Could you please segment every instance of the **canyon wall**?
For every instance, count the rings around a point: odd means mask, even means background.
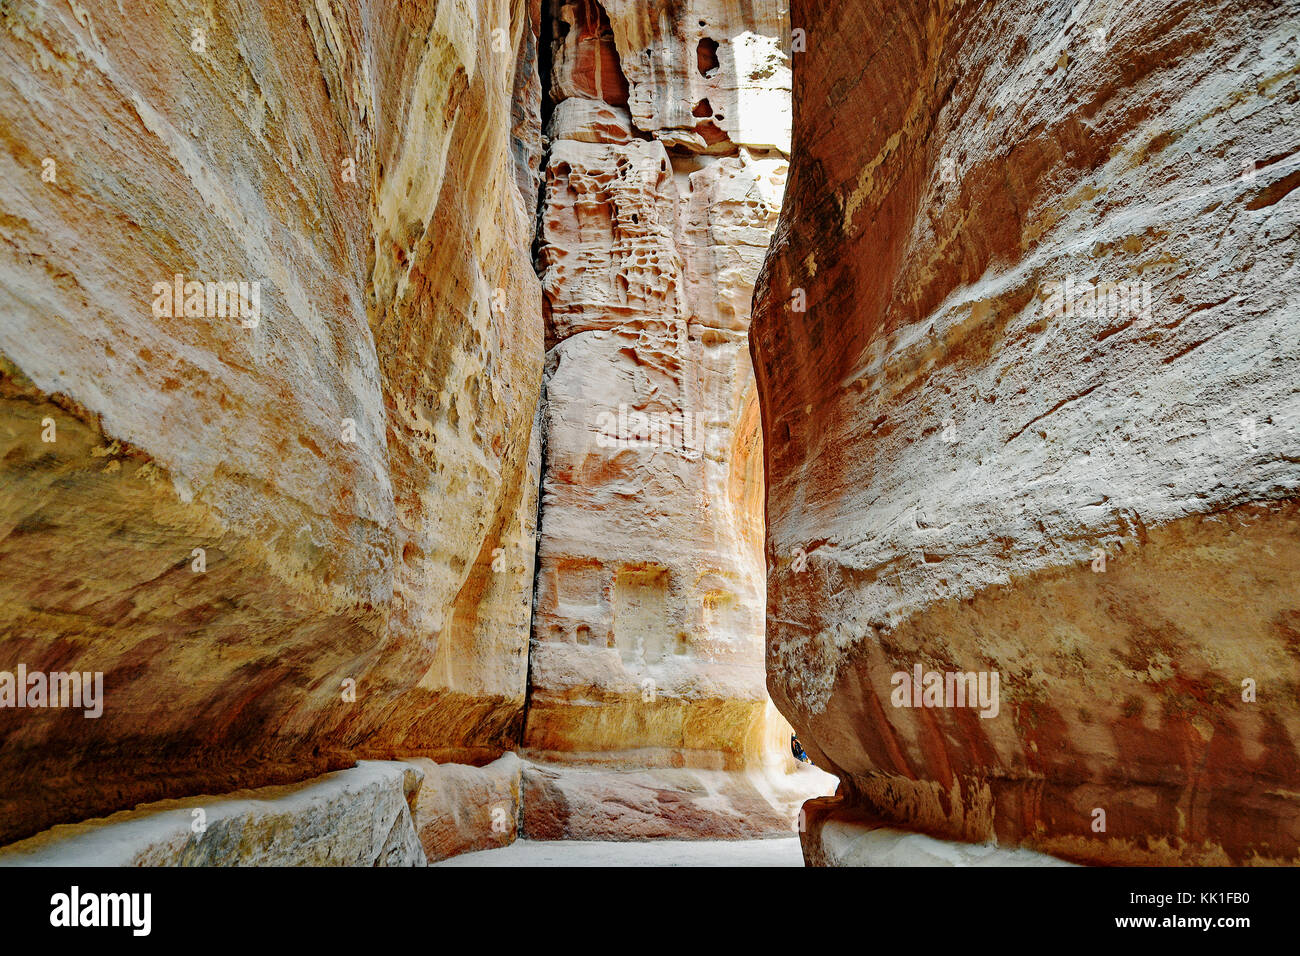
[[[761,440],[747,338],[752,288],[780,208],[789,145],[787,18],[784,3],[690,2],[676,5],[555,1],[552,7],[551,99],[538,251],[548,335],[543,421],[545,456],[526,748],[535,759],[571,764],[734,771],[750,765],[792,771],[787,726],[770,705],[764,688]],[[705,834],[709,827],[681,812],[596,832],[577,820],[583,802],[604,805],[621,785],[639,794],[622,801],[636,807],[655,791],[706,794],[732,789],[723,778],[659,778],[656,787],[629,776],[525,774],[525,828],[534,804],[570,808],[573,819],[555,821],[553,811],[541,808],[529,834],[579,836]],[[716,832],[773,823],[728,819]]]
[[[793,0],[791,22],[807,41],[794,58],[794,155],[780,224],[757,290],[751,343],[762,408],[767,497],[769,691],[816,761],[841,777],[838,797],[809,805],[808,857],[826,860],[816,836],[832,819],[868,828],[893,823],[941,837],[1027,846],[1079,861],[1122,863],[1300,862],[1300,433],[1297,229],[1300,219],[1297,2],[941,2],[862,0],[833,5]],[[985,709],[911,696],[901,678],[921,671],[998,673],[1000,692]]]
[[[147,800],[297,780],[370,756],[414,755],[482,761],[516,745],[523,723],[540,449],[535,424],[544,354],[539,285],[530,260],[541,141],[537,0],[384,4],[269,1],[245,10],[130,1],[111,10],[18,3],[0,13],[0,96],[5,118],[0,163],[0,671],[103,673],[102,716],[68,708],[0,709],[0,841]],[[223,300],[227,287],[186,283],[244,283],[242,299]]]
[[[361,761],[356,766],[299,783],[239,791],[227,794],[148,803],[98,819],[59,825],[0,849],[0,867],[295,866],[424,867],[433,856],[426,857],[417,802],[425,782],[424,771],[409,763]]]

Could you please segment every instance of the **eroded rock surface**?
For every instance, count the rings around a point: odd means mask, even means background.
[[[517,838],[520,813],[522,761],[511,752],[482,767],[453,764],[438,764],[426,759],[408,760],[425,775],[413,810],[414,823],[427,860],[432,863],[463,853],[497,848],[511,843]]]
[[[106,700],[98,720],[67,709],[0,709],[0,841],[150,799],[299,779],[368,755],[490,756],[518,742],[525,693],[539,453],[534,427],[543,359],[539,288],[530,260],[540,141],[536,3],[314,4],[268,1],[249,11],[171,3],[82,8],[18,3],[0,13],[0,101],[4,104],[0,244],[0,670],[103,672]],[[157,301],[178,274],[184,282],[247,282],[246,313],[219,315],[220,300]]]
[[[741,745],[764,706],[757,416],[745,340],[752,283],[777,212],[785,166],[783,155],[755,157],[732,146],[733,155],[704,159],[648,133],[663,127],[627,110],[628,98],[645,102],[648,75],[620,73],[619,64],[640,54],[627,46],[619,10],[611,8],[614,27],[598,3],[556,4],[559,23],[573,25],[555,44],[551,146],[545,172],[539,258],[549,323],[545,415],[546,465],[527,745],[539,751],[613,752],[630,750],[727,752]],[[716,263],[711,245],[725,232],[731,262]],[[673,70],[695,68],[677,41]],[[677,22],[698,21],[683,9]]]
[[[936,839],[924,834],[892,827],[879,820],[865,819],[850,806],[846,807],[837,798],[821,798],[808,801],[803,808],[801,834],[806,866],[827,867],[1061,867],[1072,865],[1056,857],[1025,848],[1000,846],[995,843],[975,843]]]
[[[422,785],[423,773],[408,763],[364,761],[353,768],[328,774],[301,784],[262,788],[223,795],[151,803],[101,819],[59,826],[0,850],[0,866],[106,867],[115,866],[426,866],[426,859],[413,823],[412,808]]]
[[[548,153],[544,170],[537,267],[542,275],[548,346],[543,414],[545,459],[526,747],[538,760],[569,764],[738,770],[745,766],[790,775],[789,727],[767,702],[763,665],[762,476],[758,410],[746,340],[753,285],[782,201],[788,143],[788,29],[784,4],[557,2],[552,6],[554,32]],[[532,788],[539,796],[575,790],[584,806],[632,800],[649,829],[671,825],[672,814],[644,806],[644,789],[609,797],[632,778],[613,774],[590,793],[591,775]],[[566,821],[537,831],[594,839],[617,838],[625,824],[603,826],[594,812],[572,812]],[[707,813],[691,814],[693,796],[681,793],[681,834],[705,835]],[[790,826],[789,808],[769,806],[754,827]],[[734,822],[719,812],[716,834],[736,836]]]
[[[793,773],[774,773],[662,768],[612,770],[530,765],[523,772],[523,835],[527,840],[591,840],[620,841],[694,838],[735,840],[795,834],[800,807],[809,794],[826,791],[826,774],[806,765]]]
[[[669,146],[679,146],[694,152],[731,153],[738,144],[790,153],[789,3],[785,0],[686,0],[682,2],[648,2],[644,0],[553,0],[556,46],[551,89],[554,102],[570,98],[587,98],[627,107],[637,128]]]
[[[769,690],[815,760],[838,773],[848,805],[943,838],[1022,844],[1078,860],[1127,863],[1296,862],[1300,857],[1300,571],[1297,235],[1300,176],[1296,2],[932,3],[860,0],[832,5],[795,0],[791,23],[807,32],[808,53],[794,55],[795,146],[782,219],[758,289],[751,339],[762,404],[767,481]],[[1000,712],[893,706],[894,673],[928,670],[1000,673]]]

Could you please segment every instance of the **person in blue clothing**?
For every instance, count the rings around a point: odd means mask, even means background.
[[[792,733],[791,738],[791,750],[794,757],[801,762],[812,763],[799,741],[796,734]]]

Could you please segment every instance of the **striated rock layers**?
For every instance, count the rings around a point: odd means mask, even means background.
[[[690,749],[717,755],[739,748],[763,711],[761,470],[757,408],[745,340],[751,291],[779,206],[786,158],[778,153],[757,156],[723,136],[730,155],[708,156],[702,130],[718,130],[711,117],[694,118],[689,109],[710,91],[737,83],[699,75],[693,47],[679,32],[704,33],[691,9],[647,23],[611,5],[609,18],[598,3],[556,4],[551,116],[538,253],[547,323],[543,497],[527,744],[537,752],[602,754],[643,749],[668,760]],[[641,62],[642,52],[657,59],[639,73],[621,71],[620,62]],[[724,37],[741,26],[716,20],[709,29]],[[676,80],[640,88],[664,73]],[[770,68],[789,74],[782,56]],[[629,99],[643,106],[630,114]]]
[[[936,3],[858,0],[834,6],[795,0],[791,23],[806,31],[808,53],[794,55],[795,146],[782,219],[758,289],[751,341],[762,404],[767,491],[769,689],[815,759],[841,776],[840,799],[817,813],[896,822],[935,836],[1023,845],[1084,862],[1300,862],[1300,393],[1297,238],[1300,204],[1297,2]],[[916,668],[1000,675],[997,715],[962,706],[899,706],[897,673]]]
[[[0,841],[145,800],[295,780],[369,756],[420,755],[481,760],[515,744],[522,726],[540,452],[534,428],[544,353],[539,288],[530,257],[540,144],[536,2],[378,4],[268,1],[246,11],[134,2],[112,12],[19,3],[0,12],[0,170],[0,567],[0,672],[102,672],[105,702],[97,720],[70,708],[0,708]]]
[[[357,766],[301,783],[247,790],[219,796],[149,803],[99,819],[59,826],[0,849],[0,867],[33,866],[92,867],[115,866],[363,866],[424,867],[428,862],[418,834],[417,798],[423,794],[424,771],[406,763],[361,761]]]
[[[526,747],[534,757],[569,762],[736,769],[750,760],[788,761],[764,688],[763,651],[762,482],[758,411],[746,340],[753,283],[776,220],[787,162],[788,112],[765,108],[770,100],[788,105],[788,57],[783,51],[785,6],[711,2],[659,5],[557,1],[553,9],[552,111],[543,187],[538,258],[543,285],[548,344],[543,415],[545,457]],[[742,121],[740,106],[751,102],[764,112]]]

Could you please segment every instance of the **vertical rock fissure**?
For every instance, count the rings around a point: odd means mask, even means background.
[[[608,838],[608,815],[580,808],[630,800],[627,783],[569,774],[561,765],[639,770],[655,776],[648,792],[698,794],[713,787],[736,799],[756,768],[773,774],[787,790],[743,798],[771,809],[745,822],[756,831],[785,828],[794,809],[787,725],[771,706],[765,687],[761,437],[747,339],[752,288],[779,210],[789,146],[789,58],[781,41],[789,27],[775,14],[757,28],[704,4],[680,3],[647,18],[628,0],[546,2],[540,22],[543,153],[533,257],[540,280],[546,354],[538,418],[542,450],[526,705],[521,750],[539,769],[526,773],[524,817],[554,836]],[[697,798],[681,796],[679,809],[645,807],[647,817],[684,836],[719,826],[716,810],[683,811]],[[721,774],[706,785],[680,772]]]
[[[539,26],[537,68],[539,73],[542,150],[537,187],[532,254],[533,265],[540,279],[542,272],[539,258],[542,239],[542,223],[546,205],[547,175],[551,149],[547,132],[554,105],[551,91],[555,16],[549,0],[542,0]],[[536,623],[545,501],[545,481],[548,465],[548,448],[546,422],[546,377],[544,366],[533,428],[539,439],[540,465],[537,476],[538,487],[535,527],[533,577],[530,593],[530,617],[523,711],[519,726],[518,747],[524,746],[533,686],[533,635]],[[546,296],[544,290],[541,294],[543,322],[547,321]]]

